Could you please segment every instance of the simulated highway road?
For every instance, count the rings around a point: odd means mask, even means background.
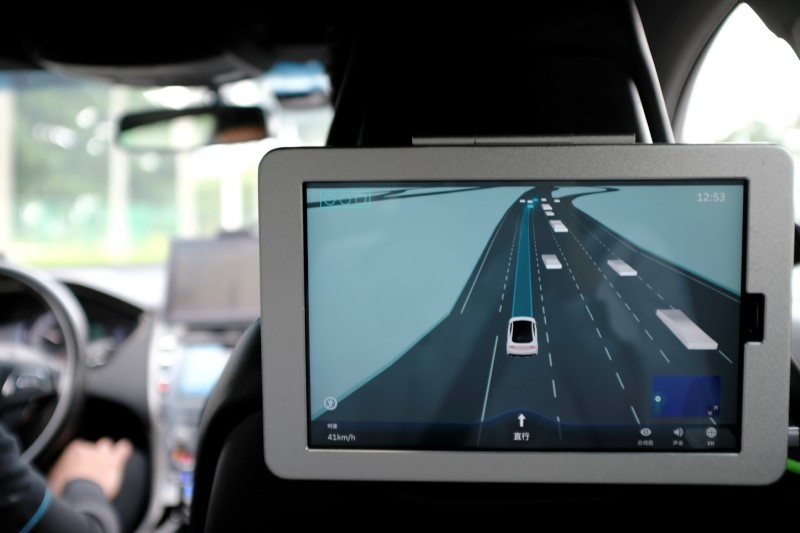
[[[729,326],[739,323],[739,298],[718,286],[637,247],[573,206],[576,195],[553,198],[554,188],[537,186],[513,202],[499,221],[451,313],[391,365],[317,419],[322,422],[368,421],[364,427],[391,433],[388,442],[400,445],[512,448],[532,444],[547,448],[599,446],[593,435],[612,430],[621,434],[620,446],[641,444],[642,429],[651,424],[735,424],[737,420],[738,336]],[[693,375],[718,385],[718,401],[707,404],[679,405],[659,388],[663,383]],[[538,323],[539,353],[530,357],[508,356],[506,350],[508,320],[513,316],[532,316]],[[690,348],[658,313],[681,313],[706,336],[706,344]]]

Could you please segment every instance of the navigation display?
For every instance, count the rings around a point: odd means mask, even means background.
[[[742,342],[740,324],[746,197],[744,180],[596,181],[305,183],[306,319],[309,395],[309,443],[310,448],[457,450],[516,450],[739,451]]]

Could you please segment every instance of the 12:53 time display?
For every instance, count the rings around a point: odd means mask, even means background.
[[[726,192],[697,192],[696,195],[696,200],[699,202],[726,202]]]

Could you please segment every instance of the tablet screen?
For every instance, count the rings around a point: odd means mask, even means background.
[[[596,181],[305,183],[306,323],[308,370],[308,447],[313,448],[440,450],[505,450],[734,451],[740,448],[741,357],[740,316],[746,224],[745,180]]]

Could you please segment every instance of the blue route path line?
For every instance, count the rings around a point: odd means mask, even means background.
[[[533,317],[532,292],[531,280],[532,282],[530,250],[531,246],[530,240],[531,218],[532,206],[537,204],[527,204],[522,210],[518,243],[518,251],[515,276],[515,284],[512,308],[512,316],[522,316]]]

